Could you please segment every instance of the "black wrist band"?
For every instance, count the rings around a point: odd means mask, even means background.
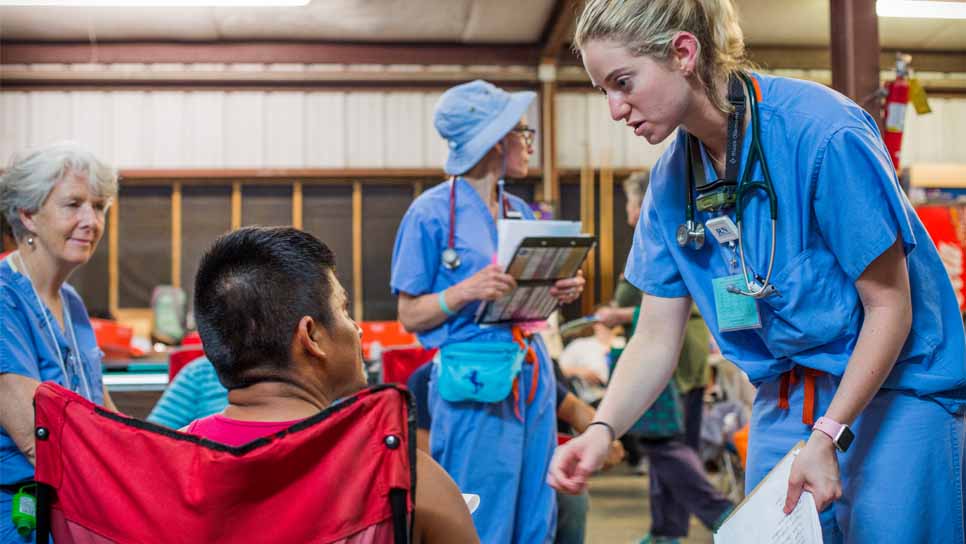
[[[594,421],[589,424],[585,430],[589,429],[591,426],[598,425],[604,426],[610,433],[611,441],[613,441],[617,439],[616,433],[613,427],[608,423],[604,421],[598,421]]]

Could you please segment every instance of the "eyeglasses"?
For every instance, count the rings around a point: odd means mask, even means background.
[[[512,129],[511,132],[519,133],[523,137],[525,145],[528,147],[532,146],[535,139],[536,130],[527,126],[519,126]]]

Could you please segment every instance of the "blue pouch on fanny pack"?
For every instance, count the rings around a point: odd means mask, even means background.
[[[501,402],[509,395],[512,388],[513,381],[521,370],[526,351],[514,342],[468,342],[448,345],[441,348],[437,388],[443,399],[452,402],[466,401],[489,402]]]

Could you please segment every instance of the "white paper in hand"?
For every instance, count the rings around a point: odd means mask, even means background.
[[[786,516],[783,511],[792,462],[800,449],[797,445],[766,477],[725,522],[714,535],[714,544],[819,544],[823,542],[822,532],[817,510],[813,496],[808,492],[803,492],[793,512]]]
[[[573,237],[581,235],[581,223],[572,221],[548,220],[535,221],[531,220],[500,220],[497,225],[498,233],[498,264],[505,270],[521,242],[525,237]]]

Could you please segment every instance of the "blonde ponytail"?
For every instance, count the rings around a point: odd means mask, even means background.
[[[574,42],[577,49],[594,40],[612,40],[622,44],[635,56],[648,55],[660,60],[667,60],[672,52],[672,41],[676,33],[685,31],[695,35],[699,45],[699,53],[696,65],[696,75],[713,103],[724,112],[730,112],[731,106],[721,97],[720,86],[731,74],[751,67],[745,56],[743,33],[739,25],[737,13],[732,0],[589,0],[578,20]]]

